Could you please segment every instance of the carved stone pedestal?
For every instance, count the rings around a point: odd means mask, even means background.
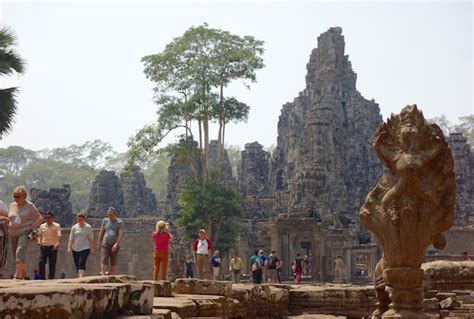
[[[386,289],[392,302],[389,306],[389,310],[383,313],[382,318],[438,318],[440,316],[423,313],[422,307],[423,295],[422,284],[424,271],[419,268],[397,267],[395,268],[389,268],[384,270],[383,275],[386,285]]]

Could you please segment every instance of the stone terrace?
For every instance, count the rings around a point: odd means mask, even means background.
[[[9,319],[52,318],[56,319],[95,318],[133,318],[137,319],[208,318],[333,318],[339,316],[350,318],[365,318],[375,309],[375,294],[372,286],[357,286],[346,284],[316,284],[312,285],[272,284],[255,285],[248,283],[234,284],[230,282],[189,279],[178,279],[172,284],[166,281],[140,281],[130,276],[92,276],[79,279],[72,279],[41,281],[26,281],[4,280],[0,281],[0,318]],[[474,318],[474,295],[471,291],[457,290],[449,293],[435,290],[425,291],[424,307],[426,311],[439,314],[441,318]]]

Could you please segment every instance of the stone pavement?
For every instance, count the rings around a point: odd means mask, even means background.
[[[129,276],[93,276],[79,279],[36,281],[0,280],[0,318],[5,319],[83,319],[88,318],[155,319],[202,318],[289,318],[294,319],[318,318],[322,319],[337,318],[362,318],[371,313],[375,307],[375,296],[372,286],[358,286],[347,284],[308,284],[304,285],[282,284],[269,284],[257,285],[248,283],[234,284],[230,282],[189,279],[178,279],[173,283],[162,281],[139,281]],[[474,318],[474,295],[472,291],[460,290],[447,291],[431,290],[425,291],[424,306],[426,310],[440,314],[440,318]]]

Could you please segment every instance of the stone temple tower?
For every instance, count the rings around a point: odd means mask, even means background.
[[[382,120],[378,104],[371,100],[366,99],[356,90],[356,81],[357,77],[345,52],[345,44],[341,27],[333,27],[318,37],[318,47],[312,51],[307,67],[306,87],[293,102],[284,105],[279,119],[277,147],[272,160],[271,177],[278,212],[302,216],[317,216],[325,224],[336,227],[349,227],[357,222],[357,213],[366,195],[375,184],[383,169],[377,161],[372,146],[374,132]]]

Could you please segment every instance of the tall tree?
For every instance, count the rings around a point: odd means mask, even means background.
[[[196,27],[191,27],[181,36],[169,43],[161,53],[145,56],[142,60],[145,64],[145,75],[156,84],[155,91],[155,101],[159,106],[157,123],[142,128],[130,143],[131,148],[130,155],[140,158],[140,154],[152,152],[169,132],[178,128],[184,128],[185,139],[190,136],[194,138],[191,122],[197,122],[199,147],[202,151],[203,172],[206,176],[209,171],[209,149],[210,135],[209,128],[210,122],[216,121],[220,128],[217,136],[218,146],[218,163],[222,165],[222,156],[225,133],[225,124],[231,121],[237,122],[248,119],[249,106],[233,98],[225,98],[223,89],[234,80],[243,80],[248,88],[249,84],[244,81],[256,82],[256,71],[264,66],[262,56],[264,51],[263,42],[250,36],[241,37],[222,30],[210,28],[206,24]]]
[[[16,51],[13,47],[17,44],[17,39],[15,34],[11,28],[5,26],[0,31],[0,75],[9,75],[14,73],[21,74],[24,72],[24,68],[25,62]],[[9,88],[0,89],[0,138],[11,130],[14,115],[16,114],[17,108],[16,96],[18,92],[18,87],[11,87]]]

